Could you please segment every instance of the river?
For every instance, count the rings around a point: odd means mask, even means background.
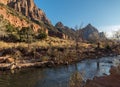
[[[21,70],[14,71],[8,72],[0,72],[0,87],[68,87],[69,83],[70,76],[74,73],[74,72],[79,71],[83,77],[85,81],[88,79],[92,79],[96,76],[102,76],[111,74],[109,72],[109,71],[112,66],[117,66],[120,62],[120,56],[116,56],[118,57],[105,57],[98,59],[90,59],[84,60],[78,63],[66,66],[58,66],[54,68],[45,68],[43,69],[39,68],[37,69],[33,68]]]

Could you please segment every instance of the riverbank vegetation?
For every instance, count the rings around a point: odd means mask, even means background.
[[[90,58],[89,59],[95,58],[99,58],[105,56],[114,56],[120,54],[120,48],[119,44],[112,44],[114,43],[110,41],[106,43],[102,42],[98,44],[99,43],[88,43],[78,42],[77,51],[76,48],[76,42],[69,40],[60,39],[58,38],[48,37],[47,39],[31,43],[22,42],[14,43],[13,42],[9,43],[1,41],[0,44],[1,47],[0,48],[1,57],[0,58],[0,66],[1,70],[3,67],[4,69],[8,67],[7,65],[10,64],[8,65],[12,67],[7,68],[9,69],[19,68],[24,65],[20,65],[22,64],[26,65],[23,67],[42,67],[42,66],[46,67],[50,67],[63,64],[69,64],[80,61],[84,59]],[[13,68],[13,65],[15,65],[15,67]],[[8,64],[5,66],[3,65]]]

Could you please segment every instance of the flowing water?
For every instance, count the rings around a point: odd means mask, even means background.
[[[116,56],[118,57],[106,57],[98,59],[94,59],[90,60],[91,59],[84,60],[76,64],[74,64],[66,66],[60,66],[53,68],[37,69],[27,69],[19,71],[15,71],[18,72],[13,74],[14,71],[9,72],[0,72],[0,87],[68,87],[68,85],[71,74],[77,71],[79,71],[82,75],[85,81],[88,79],[92,79],[96,76],[110,75],[109,71],[112,66],[117,66],[120,62],[120,56]]]

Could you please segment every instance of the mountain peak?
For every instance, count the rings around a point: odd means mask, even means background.
[[[98,32],[97,28],[95,28],[92,24],[88,24],[84,29],[85,29],[89,31],[94,31]]]
[[[55,26],[57,28],[64,28],[64,26],[62,22],[57,22]]]
[[[86,26],[92,26],[90,23]]]
[[[86,27],[93,27],[93,25],[89,23]]]
[[[105,37],[104,33],[100,33],[97,28],[96,29],[93,25],[89,24],[81,30],[82,35],[82,39],[90,41],[94,41],[101,40],[105,39]]]

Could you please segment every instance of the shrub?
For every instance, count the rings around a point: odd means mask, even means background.
[[[10,37],[7,37],[11,40],[10,41],[16,42],[17,40],[18,42],[20,38],[18,34],[14,33],[7,35]]]
[[[22,53],[20,51],[16,51],[13,56],[15,60],[16,59],[20,59],[22,57]]]
[[[41,57],[41,60],[42,62],[50,60],[49,59],[49,57],[48,56],[45,56]]]
[[[70,87],[83,87],[83,79],[81,74],[77,71],[71,75],[70,79],[69,83],[70,81],[69,86]]]
[[[23,42],[28,42],[29,43],[33,41],[34,39],[34,32],[31,28],[27,27],[23,27],[18,33],[20,36],[20,41]]]
[[[6,25],[7,32],[13,33],[11,32],[16,32],[16,30],[14,26],[9,23],[10,24]]]
[[[37,39],[38,39],[42,40],[47,38],[47,34],[45,33],[40,33],[39,35],[38,33]]]
[[[111,50],[111,47],[108,45],[106,45],[105,48],[107,50]]]

